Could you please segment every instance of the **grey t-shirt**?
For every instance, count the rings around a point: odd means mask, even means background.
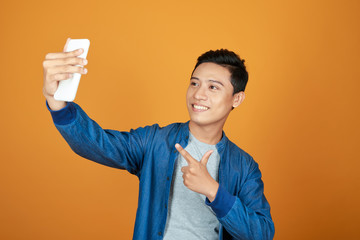
[[[205,204],[205,196],[201,194],[192,191],[186,187],[183,183],[181,168],[188,165],[185,159],[179,154],[175,164],[175,168],[172,180],[169,201],[169,205],[165,230],[164,239],[169,240],[185,239],[190,240],[209,239],[214,240],[218,239],[219,223],[215,214],[210,207]],[[220,158],[215,145],[210,145],[199,141],[190,133],[188,145],[185,149],[192,157],[199,161],[206,152],[210,150],[214,150],[208,161],[207,166],[209,173],[217,182],[218,180],[218,171]]]

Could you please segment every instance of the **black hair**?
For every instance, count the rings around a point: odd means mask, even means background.
[[[244,64],[245,60],[240,58],[237,54],[233,52],[226,49],[215,50],[215,51],[211,50],[205,53],[198,57],[197,62],[192,73],[192,74],[199,65],[206,62],[211,62],[222,66],[227,68],[231,72],[231,77],[230,81],[234,89],[233,94],[235,94],[241,91],[245,91],[245,88],[248,81],[248,73]]]

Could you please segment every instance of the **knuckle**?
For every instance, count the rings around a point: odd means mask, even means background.
[[[54,74],[53,77],[52,81],[53,79],[53,81],[57,81],[61,79],[61,75],[59,74]]]
[[[64,66],[63,70],[65,71],[63,72],[68,72],[72,69],[71,68],[69,65],[65,65],[67,66]]]
[[[56,81],[60,80],[61,79],[61,75],[59,74],[54,74],[53,76],[53,80]]]
[[[64,80],[69,78],[69,76],[68,78],[69,74],[59,74],[57,81],[58,80]]]
[[[72,57],[71,52],[63,52],[62,55],[63,58],[66,59],[70,57]]]
[[[78,51],[76,50],[74,50],[68,53],[70,54],[68,55],[73,56],[77,56],[78,55]]]
[[[53,72],[53,68],[49,68],[49,67],[46,69],[47,73],[47,74],[51,74]]]
[[[62,60],[61,58],[61,63],[64,65],[69,64],[69,59],[67,58],[63,58]]]
[[[68,74],[58,74],[57,79],[58,80],[64,80],[68,78]]]
[[[78,66],[77,69],[78,72],[83,72],[83,67]]]
[[[54,76],[49,74],[49,75],[46,76],[45,82],[49,83],[49,82],[53,81],[54,77]]]

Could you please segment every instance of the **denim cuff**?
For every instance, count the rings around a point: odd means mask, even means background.
[[[76,117],[76,109],[73,103],[71,102],[67,102],[67,104],[64,108],[55,111],[50,109],[49,105],[48,107],[48,103],[46,100],[46,105],[52,116],[53,120],[53,122],[57,125],[65,125],[70,123],[74,121]]]
[[[227,215],[227,214],[233,206],[236,200],[236,196],[231,195],[229,192],[220,185],[219,186],[215,199],[211,203],[207,197],[205,201],[206,205],[210,206],[215,213],[218,218],[221,218]]]

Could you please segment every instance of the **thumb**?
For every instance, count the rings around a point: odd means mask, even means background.
[[[68,44],[71,38],[67,38],[67,40],[63,50],[63,52],[65,52]]]
[[[200,161],[200,163],[206,166],[209,158],[210,156],[214,151],[215,150],[210,150],[205,153]]]

